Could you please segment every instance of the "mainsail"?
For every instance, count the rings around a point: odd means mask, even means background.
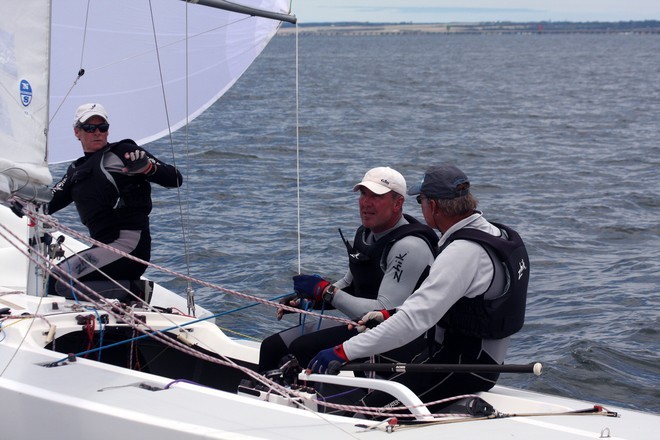
[[[285,17],[289,10],[289,0],[243,0],[231,9],[264,12],[268,18],[206,6],[223,7],[223,0],[202,0],[189,2],[178,0],[74,0],[60,1],[32,0],[28,2],[4,2],[0,16],[0,174],[0,200],[6,200],[8,192],[20,187],[47,185],[52,180],[46,164],[72,160],[80,155],[80,146],[73,136],[72,123],[75,109],[85,102],[101,102],[110,112],[112,139],[131,138],[142,144],[155,140],[185,125],[204,111],[226,92],[245,71],[275,34],[281,23],[276,17]]]
[[[50,8],[45,0],[16,3],[3,3],[0,13],[0,201],[5,200],[12,194],[23,189],[36,191],[39,186],[49,184],[51,179],[46,160],[46,129],[48,125],[48,73]]]

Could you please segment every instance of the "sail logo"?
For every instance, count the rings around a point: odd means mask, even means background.
[[[21,80],[20,85],[20,93],[21,101],[24,107],[25,107],[29,106],[32,100],[32,88],[30,84],[27,80]]]

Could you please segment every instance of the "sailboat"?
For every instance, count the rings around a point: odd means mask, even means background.
[[[482,436],[494,439],[651,438],[660,424],[660,416],[500,386],[474,396],[463,396],[466,411],[432,415],[420,399],[404,386],[372,376],[345,371],[338,375],[307,375],[295,369],[262,375],[257,371],[259,344],[227,336],[213,321],[213,315],[185,297],[155,284],[150,300],[129,305],[108,301],[88,290],[77,300],[44,295],[44,284],[52,260],[90,246],[87,238],[44,214],[42,207],[49,200],[52,178],[47,164],[68,161],[79,155],[78,147],[71,139],[70,116],[81,103],[99,100],[112,110],[113,136],[134,138],[141,145],[165,136],[189,123],[211,105],[240,78],[284,22],[295,22],[287,0],[242,0],[240,4],[217,0],[165,0],[63,1],[35,0],[3,4],[0,16],[0,258],[0,385],[2,438],[97,438],[212,439],[406,438],[433,437],[450,439]],[[315,386],[384,390],[399,400],[406,411],[398,416],[382,408],[377,418],[361,412],[361,408],[329,404],[316,394]],[[484,412],[469,411],[476,406],[491,408]],[[540,374],[540,365],[528,369]]]

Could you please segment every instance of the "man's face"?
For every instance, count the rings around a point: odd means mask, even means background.
[[[89,153],[98,151],[106,145],[109,131],[101,132],[100,128],[95,128],[91,133],[86,131],[79,126],[74,127],[74,132],[77,138],[80,139],[84,152],[89,152]],[[93,125],[106,124],[106,122],[101,116],[92,116],[83,123],[83,125],[88,126]]]
[[[391,228],[398,222],[401,215],[403,201],[403,197],[396,197],[393,191],[380,195],[375,193],[365,187],[360,187],[359,207],[360,211],[360,215],[363,226],[370,229],[375,233],[381,232]]]

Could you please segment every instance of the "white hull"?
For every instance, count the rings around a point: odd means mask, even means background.
[[[138,372],[85,359],[50,368],[42,366],[62,359],[63,354],[42,349],[48,329],[40,320],[28,319],[4,329],[4,338],[0,345],[0,364],[4,370],[0,380],[0,398],[5,404],[1,417],[3,438],[76,438],[115,439],[119,438],[188,439],[239,439],[382,438],[432,438],[454,439],[476,438],[503,439],[575,439],[594,438],[651,439],[660,424],[660,417],[619,408],[607,408],[621,414],[618,418],[595,415],[577,415],[517,417],[400,428],[389,434],[380,429],[365,431],[364,424],[376,424],[353,418],[325,415],[187,383],[177,383],[166,389],[173,379]],[[556,397],[498,386],[481,396],[502,413],[538,413],[561,412],[589,408],[591,403]],[[256,350],[229,340],[212,324],[201,324],[209,330],[209,340],[248,353]],[[75,327],[75,313],[47,317],[63,333]],[[3,303],[20,301],[20,297],[12,295],[0,299]],[[146,314],[153,327],[160,318],[155,314]]]

